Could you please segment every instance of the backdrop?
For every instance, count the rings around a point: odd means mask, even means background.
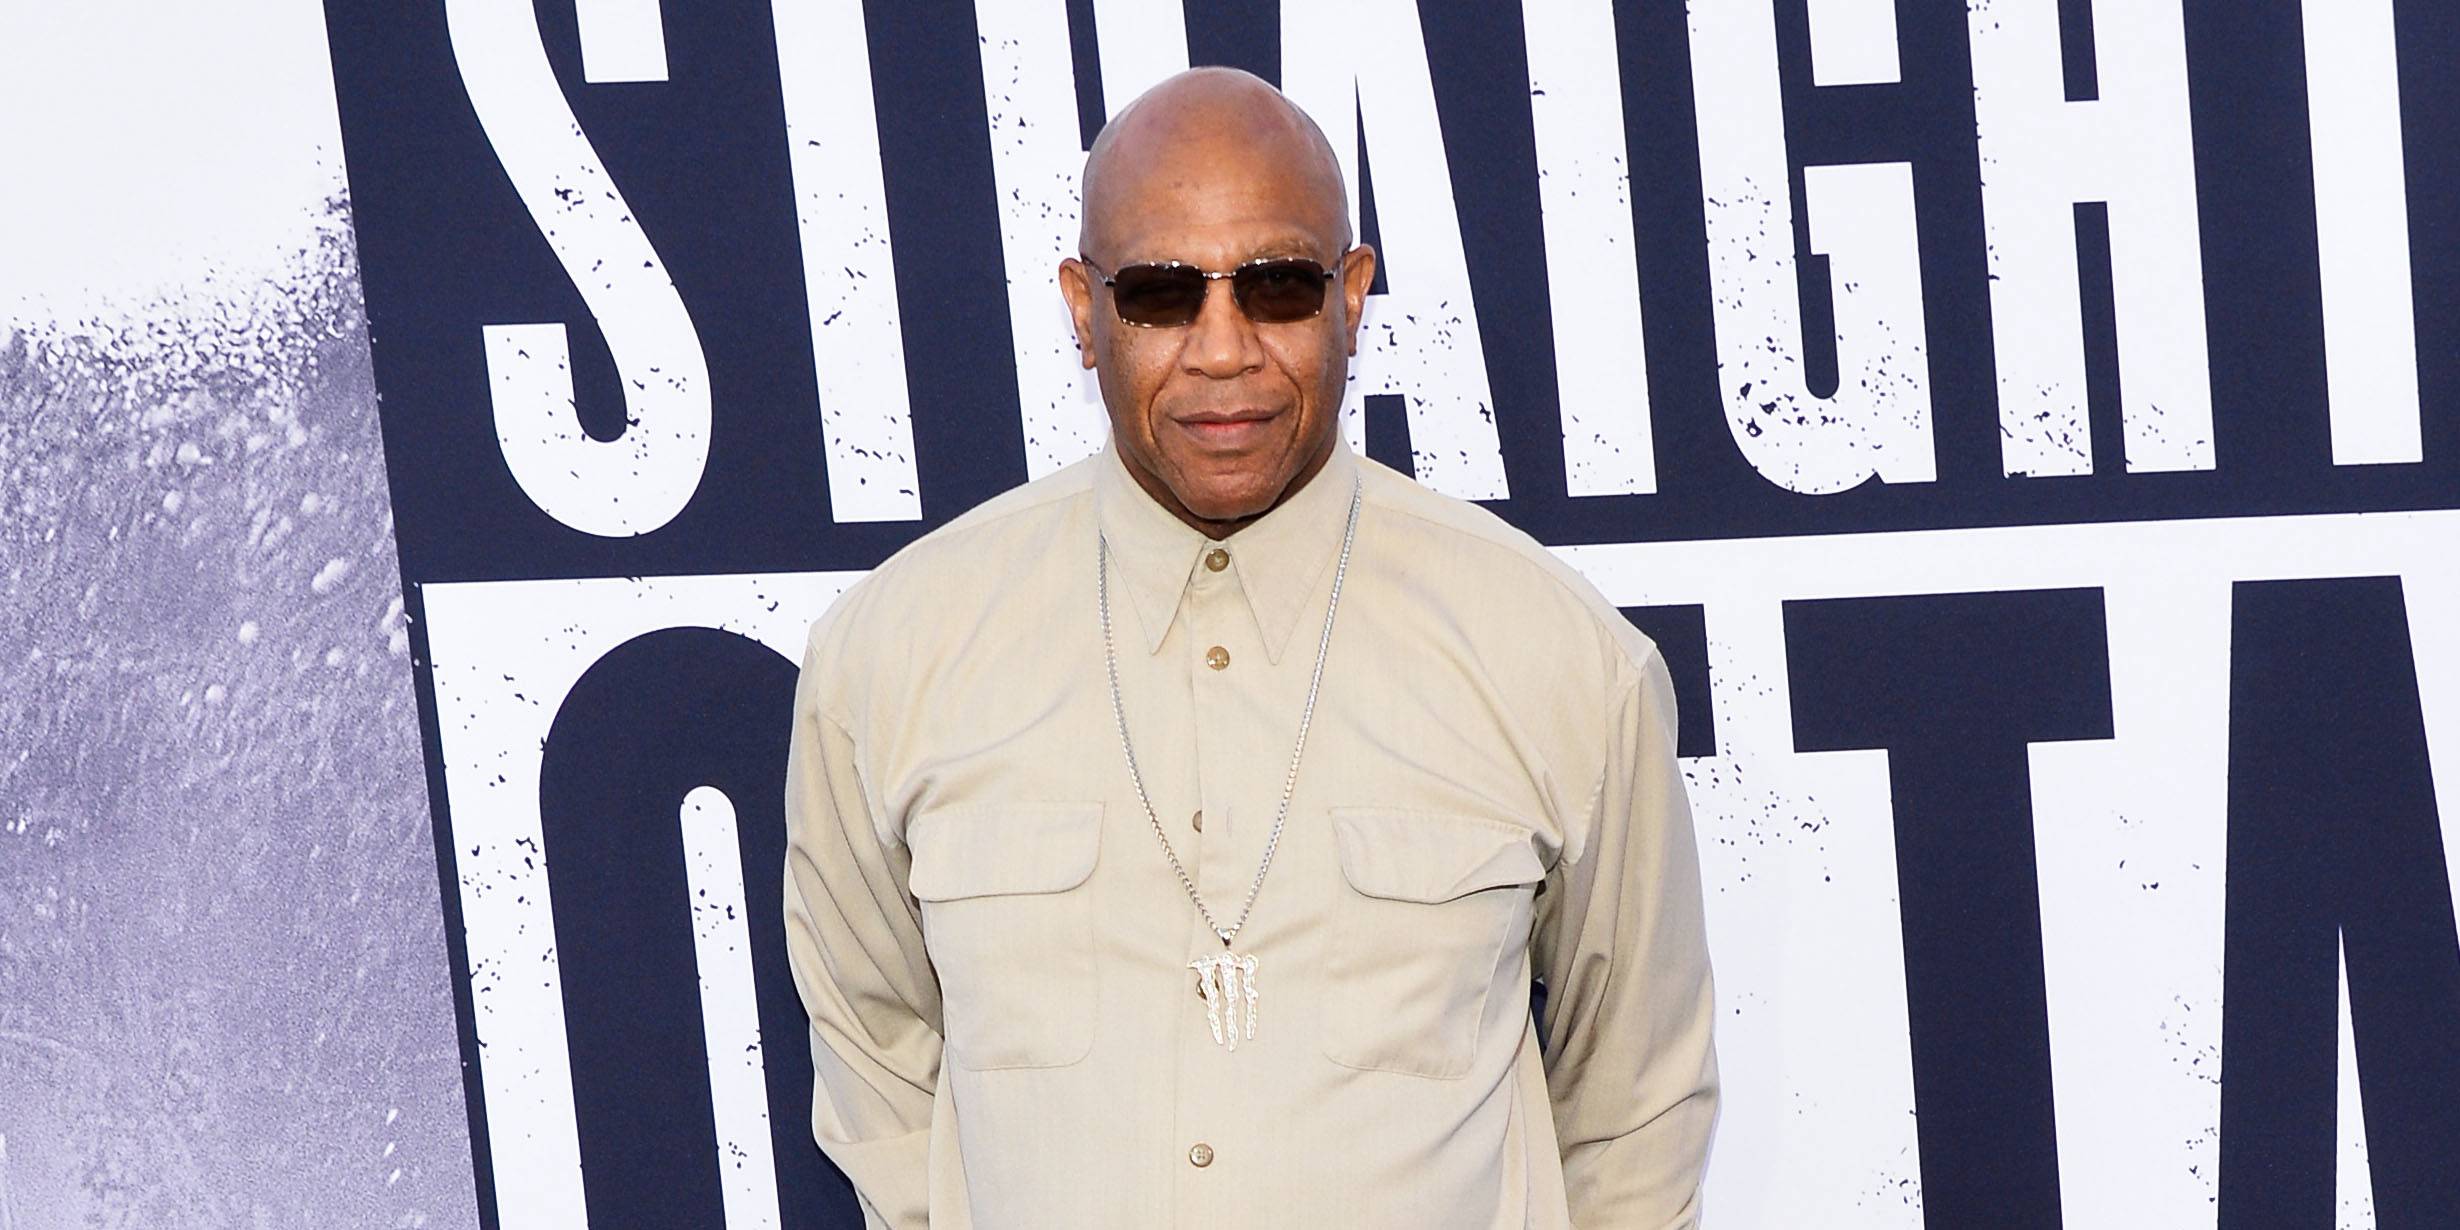
[[[483,1227],[858,1225],[843,1184],[810,1144],[808,1046],[780,935],[781,776],[795,660],[807,622],[866,567],[986,497],[1094,451],[1104,424],[1051,281],[1077,230],[1076,169],[1107,111],[1187,64],[1232,63],[1274,80],[1318,118],[1347,164],[1361,233],[1384,254],[1343,424],[1366,452],[1505,516],[1565,555],[1662,645],[1679,685],[1682,754],[1702,840],[1726,1090],[1706,1201],[1729,1226],[2437,1226],[2460,1218],[2460,953],[2449,848],[2460,829],[2460,336],[2458,12],[2423,0],[2191,0],[1318,2],[449,0],[429,7],[329,4],[325,15],[373,372],[438,877],[390,899],[439,914],[433,1005],[457,1027],[474,1215]]]

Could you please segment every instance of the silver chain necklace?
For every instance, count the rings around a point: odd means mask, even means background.
[[[1184,891],[1225,947],[1223,953],[1196,958],[1187,966],[1196,973],[1214,1040],[1235,1051],[1243,1028],[1246,1039],[1254,1038],[1258,1003],[1255,955],[1231,951],[1233,940],[1249,916],[1270,865],[1289,812],[1296,779],[1318,694],[1360,510],[1362,480],[1354,480],[1342,545],[1290,763],[1263,855],[1236,919],[1226,928],[1216,919],[1174,850],[1144,785],[1129,735],[1120,686],[1107,585],[1107,539],[1097,529],[1097,593],[1112,708],[1131,781],[1153,832]]]

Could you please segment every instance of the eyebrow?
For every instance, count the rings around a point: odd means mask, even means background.
[[[1268,258],[1283,256],[1312,256],[1313,243],[1305,238],[1292,236],[1282,236],[1255,248],[1256,256]]]
[[[1341,256],[1350,246],[1336,241],[1329,245],[1330,250],[1325,252],[1316,251],[1319,240],[1301,236],[1285,235],[1259,246],[1255,251],[1256,257],[1265,259],[1288,256],[1328,260]]]

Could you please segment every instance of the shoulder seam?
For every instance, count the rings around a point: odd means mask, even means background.
[[[1601,765],[1595,783],[1583,808],[1583,839],[1580,859],[1573,862],[1585,861],[1594,849],[1596,835],[1603,823],[1602,809],[1607,778],[1613,767],[1613,759],[1610,755]],[[1645,666],[1641,664],[1631,678],[1620,683],[1611,691],[1604,713],[1610,715],[1630,700],[1644,682]],[[1663,658],[1652,639],[1651,643],[1651,657]]]

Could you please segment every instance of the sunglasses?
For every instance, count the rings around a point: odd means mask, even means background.
[[[1174,327],[1192,324],[1200,313],[1211,280],[1229,278],[1234,301],[1248,320],[1262,324],[1290,323],[1313,318],[1322,311],[1328,285],[1348,255],[1345,251],[1330,267],[1306,258],[1265,258],[1247,262],[1227,271],[1207,271],[1195,265],[1175,261],[1126,265],[1105,276],[1092,261],[1079,257],[1112,292],[1113,306],[1122,322],[1139,327]]]

